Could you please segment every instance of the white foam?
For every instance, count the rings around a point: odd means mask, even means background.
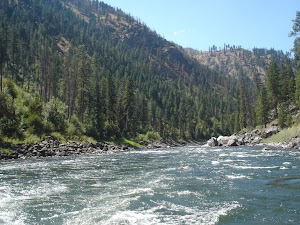
[[[234,175],[227,175],[225,176],[229,179],[235,180],[236,179],[252,179],[248,176],[238,174]]]
[[[211,164],[214,165],[219,165],[221,163],[218,161],[211,161]]]
[[[247,160],[237,160],[228,159],[221,161],[225,163],[234,162],[247,162]]]
[[[140,225],[138,224],[151,225],[158,224],[160,223],[159,219],[156,218],[156,215],[143,212],[133,211],[122,211],[124,212],[119,212],[113,216],[103,223],[100,224],[107,225],[127,224],[134,225]]]
[[[145,193],[149,195],[153,195],[154,193],[154,191],[150,188],[139,188],[129,191],[129,193],[125,195],[132,195],[145,194]]]
[[[231,165],[232,168],[241,169],[256,169],[254,170],[259,169],[277,169],[280,167],[276,166],[265,166],[267,167],[259,166],[241,166]]]
[[[0,195],[0,224],[4,224],[21,225],[25,224],[24,221],[26,217],[23,215],[22,208],[20,204],[21,201],[26,199],[26,197],[24,196],[16,196],[11,192],[13,191],[11,187],[5,186],[4,189],[2,188]]]
[[[182,191],[178,191],[176,194],[179,196],[198,196],[199,194],[198,193],[186,190]]]
[[[288,170],[290,168],[284,167],[286,166],[282,166],[281,165],[280,170]]]
[[[25,220],[27,218],[23,216],[25,215],[21,215],[21,212],[15,212],[5,211],[1,211],[0,214],[0,223],[1,225],[3,221],[3,224],[16,225],[25,225]]]
[[[176,171],[178,169],[174,167],[171,167],[169,168],[164,169],[165,172],[174,171]]]
[[[200,206],[194,205],[190,207],[165,201],[151,201],[153,206],[150,208],[147,206],[132,210],[128,210],[128,205],[118,199],[114,199],[112,202],[110,198],[107,202],[100,207],[94,208],[87,208],[73,214],[68,213],[68,215],[64,222],[65,225],[90,225],[88,224],[115,225],[123,224],[130,225],[168,225],[187,224],[194,225],[199,224],[212,225],[217,223],[220,217],[228,214],[232,210],[240,207],[239,203],[233,202],[218,203],[213,205],[210,205],[204,202]],[[190,192],[182,193],[187,194],[191,194]]]
[[[185,171],[189,171],[193,169],[192,167],[188,166],[183,166],[181,169]]]
[[[43,198],[47,197],[49,195],[58,194],[66,192],[68,189],[65,185],[55,184],[46,183],[42,184],[38,185],[40,186],[35,186],[24,189],[20,191],[21,194],[28,199]]]

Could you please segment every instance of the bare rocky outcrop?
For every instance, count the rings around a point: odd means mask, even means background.
[[[300,149],[300,137],[295,137],[294,139],[293,137],[287,145],[287,149],[288,148]]]
[[[256,129],[249,132],[242,133],[236,134],[229,136],[220,136],[217,138],[213,137],[207,141],[208,142],[204,145],[209,147],[222,146],[236,146],[249,145],[247,146],[261,145],[260,142],[264,139],[262,138],[267,138],[279,132],[280,131],[278,127],[276,126],[272,126],[262,129]],[[284,142],[269,143],[265,145],[272,146],[273,146],[277,148],[281,148],[300,149],[300,137],[294,137],[289,140],[290,141]]]
[[[235,135],[231,135],[233,136],[220,136],[217,138],[213,137],[209,140],[207,142],[206,146],[212,147],[221,146],[236,146],[241,145],[238,142],[237,136]]]
[[[266,128],[265,128],[262,133],[261,137],[263,138],[267,138],[279,132],[279,130],[278,126],[271,126]]]

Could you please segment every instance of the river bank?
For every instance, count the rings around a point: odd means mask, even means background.
[[[135,148],[126,146],[118,145],[112,145],[104,143],[95,143],[97,144],[89,143],[79,143],[73,142],[61,143],[56,140],[44,140],[39,143],[31,144],[23,144],[11,146],[9,147],[12,149],[12,153],[0,153],[0,160],[11,159],[24,159],[34,157],[39,157],[62,156],[79,155],[86,154],[105,154],[120,151],[127,151],[132,150]]]
[[[257,129],[247,132],[243,132],[229,136],[225,136],[213,137],[204,144],[199,142],[183,142],[170,141],[144,142],[140,143],[140,147],[132,147],[127,145],[119,144],[97,143],[82,143],[70,142],[62,143],[57,140],[49,139],[33,144],[24,144],[14,145],[7,143],[1,143],[2,148],[10,149],[10,151],[4,152],[0,152],[0,160],[17,159],[23,159],[35,157],[69,156],[72,155],[97,154],[109,154],[115,152],[126,151],[130,151],[138,148],[141,149],[166,148],[171,147],[179,147],[189,145],[202,145],[207,147],[224,146],[228,147],[235,146],[261,146],[267,149],[271,147],[293,149],[300,149],[300,137],[296,134],[300,134],[297,130],[284,141],[275,141],[278,139],[269,139],[272,137],[277,135],[285,130],[281,130],[276,126],[271,126],[263,129]],[[265,141],[268,139],[273,141]]]
[[[37,157],[42,157],[65,156],[75,155],[96,154],[108,154],[116,152],[125,151],[131,151],[137,149],[167,148],[172,147],[177,147],[184,146],[188,144],[187,142],[179,142],[171,141],[163,142],[141,143],[140,147],[136,147],[125,145],[120,144],[96,143],[82,143],[70,142],[62,143],[57,140],[48,139],[34,144],[21,144],[13,145],[9,143],[1,143],[1,147],[5,149],[10,149],[10,151],[4,152],[0,152],[0,160],[19,159],[23,159]]]
[[[290,128],[281,130],[276,126],[271,126],[266,128],[260,129],[255,129],[251,131],[247,132],[243,132],[231,135],[232,136],[219,136],[218,138],[214,137],[208,140],[204,146],[210,147],[221,146],[262,146],[266,148],[271,147],[290,149],[300,149],[300,137],[299,128]]]

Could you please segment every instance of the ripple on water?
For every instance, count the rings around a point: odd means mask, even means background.
[[[229,179],[235,180],[236,179],[253,179],[249,176],[238,174],[232,174],[231,175],[227,175],[225,176]]]
[[[0,169],[0,224],[48,224],[77,225],[106,224],[131,225],[163,224],[167,225],[180,224],[201,224],[205,225],[226,224],[258,224],[265,219],[267,224],[297,224],[300,218],[299,201],[298,192],[300,188],[299,163],[299,153],[275,150],[264,152],[259,149],[244,148],[194,148],[158,149],[119,153],[111,155],[87,156],[25,160],[17,162],[2,162]]]
[[[155,224],[159,225],[161,224],[168,225],[187,224],[187,222],[192,225],[197,224],[216,224],[221,217],[229,215],[231,211],[241,206],[236,202],[221,204],[218,206],[211,207],[204,209],[197,207],[189,207],[181,205],[175,204],[165,201],[159,201],[155,202],[155,206],[148,208],[142,208],[135,210],[125,210],[117,211],[111,215],[99,221],[99,217],[95,211],[91,213],[94,210],[89,210],[88,212],[87,220],[82,220],[82,215],[77,215],[66,221],[65,224],[69,225],[79,225],[91,224],[114,225],[119,225],[123,224],[132,225],[150,225]]]
[[[300,176],[290,176],[286,177],[280,178],[274,180],[271,182],[270,183],[272,186],[285,188],[289,189],[300,190]]]

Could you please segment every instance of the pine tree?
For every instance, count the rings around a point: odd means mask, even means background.
[[[295,87],[295,80],[292,68],[290,64],[285,62],[281,64],[279,74],[279,88],[278,86],[279,92],[279,101],[281,102],[285,102],[289,100],[293,100],[294,99]]]
[[[115,83],[113,80],[111,75],[109,75],[107,79],[108,87],[108,103],[107,112],[108,120],[110,124],[110,125],[114,125],[116,122],[116,88]]]
[[[300,74],[299,72],[296,78],[296,84],[295,97],[295,101],[297,104],[299,108],[300,106]]]
[[[125,128],[125,133],[128,134],[133,131],[134,123],[134,117],[133,119],[134,111],[133,113],[135,100],[134,97],[134,88],[132,79],[128,78],[129,79],[126,79],[125,87],[123,95],[123,113],[125,125],[124,130]]]
[[[260,91],[256,105],[256,113],[257,123],[266,127],[266,125],[268,121],[268,108],[267,97],[266,90],[264,86],[263,85],[260,89]]]
[[[286,109],[287,108],[286,105],[287,104],[281,103],[280,102],[279,107],[278,120],[278,124],[280,128],[284,128],[285,126],[287,114]]]
[[[79,116],[80,121],[84,124],[84,117],[86,110],[87,112],[87,107],[88,103],[91,84],[91,76],[92,72],[91,67],[89,56],[87,54],[84,49],[84,46],[80,46],[77,53],[79,58],[78,79],[78,86],[77,105],[77,112]]]
[[[295,64],[297,72],[296,80],[295,100],[298,106],[300,107],[300,11],[297,11],[296,13],[296,17],[294,21],[293,30],[291,31],[290,36],[294,36],[295,38],[294,42],[294,46],[293,50],[294,54]]]
[[[278,66],[274,60],[272,60],[269,65],[268,70],[266,74],[266,83],[267,91],[268,101],[270,105],[270,109],[275,109],[275,112],[276,116],[278,115],[277,110],[277,108],[279,101],[280,94],[279,89],[280,85],[279,72]]]
[[[4,29],[1,26],[0,28],[0,90],[2,93],[3,85],[3,73],[4,67],[6,63],[8,60],[7,47],[6,42]]]

